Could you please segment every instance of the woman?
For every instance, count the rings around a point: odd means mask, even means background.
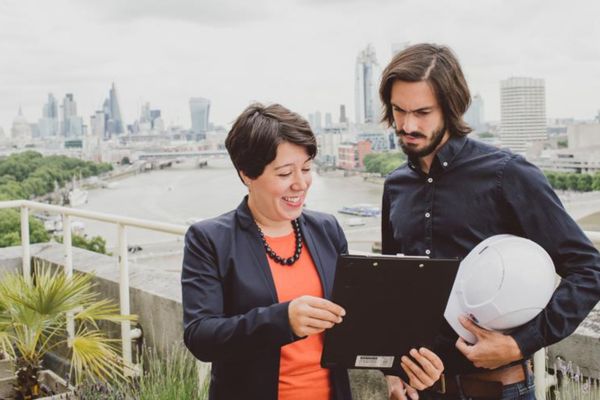
[[[239,116],[228,135],[225,144],[240,178],[249,191],[237,209],[218,217],[193,224],[186,235],[182,275],[185,344],[198,359],[213,362],[209,399],[347,400],[351,398],[346,370],[328,370],[320,367],[324,330],[342,321],[346,311],[326,298],[330,298],[337,255],[347,252],[347,243],[341,228],[333,216],[303,209],[304,201],[312,180],[311,165],[317,151],[315,138],[307,122],[300,116],[279,105],[264,106],[254,103]],[[416,374],[429,377],[441,374],[441,369],[431,368],[426,372],[416,367]]]

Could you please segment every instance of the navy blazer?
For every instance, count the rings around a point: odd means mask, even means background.
[[[191,226],[186,234],[182,273],[182,298],[184,317],[184,341],[189,350],[200,360],[212,363],[209,400],[247,399],[277,400],[278,394],[280,347],[300,339],[293,334],[288,317],[288,302],[279,303],[273,279],[262,242],[245,198],[237,209],[212,219],[201,221]],[[347,252],[347,242],[340,226],[333,216],[304,209],[299,219],[305,246],[309,251],[316,266],[326,299],[331,297],[337,255]],[[351,399],[347,370],[331,370],[332,387],[335,400]]]

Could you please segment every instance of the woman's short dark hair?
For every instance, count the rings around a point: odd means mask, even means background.
[[[225,141],[225,145],[238,174],[242,172],[251,179],[259,177],[263,172],[265,167],[275,159],[278,145],[283,142],[287,142],[304,147],[309,157],[314,158],[317,152],[316,139],[307,121],[299,115],[278,104],[265,106],[259,103],[254,103],[244,110],[234,123]]]
[[[379,91],[381,100],[384,106],[382,121],[391,127],[394,120],[391,102],[391,89],[395,81],[415,82],[424,81],[430,84],[441,107],[445,125],[451,135],[463,136],[468,134],[472,130],[462,118],[470,104],[470,92],[457,58],[449,47],[425,43],[411,46],[402,51],[395,56],[383,72]]]

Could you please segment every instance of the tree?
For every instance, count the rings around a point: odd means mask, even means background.
[[[544,173],[551,187],[556,189],[556,175],[554,172],[548,171],[544,171]]]
[[[81,383],[85,379],[106,382],[125,378],[123,367],[123,360],[118,353],[118,341],[109,338],[97,328],[100,321],[111,321],[136,320],[135,316],[120,315],[118,306],[108,299],[100,299],[99,293],[94,292],[93,275],[77,273],[70,277],[62,270],[40,265],[34,267],[35,279],[28,279],[20,273],[6,273],[0,283],[0,347],[7,349],[16,360],[18,366],[16,391],[21,398],[35,398],[42,391],[36,377],[44,357],[59,345],[69,345],[69,359],[75,384]],[[68,339],[67,324],[67,316],[69,312],[73,313],[73,320],[76,325],[75,333],[72,339]]]
[[[75,234],[72,234],[72,246],[76,247],[99,253],[104,254],[108,254],[106,247],[106,240],[100,236],[95,236],[89,239],[87,237]],[[59,243],[63,243],[63,236],[57,236],[56,239]]]
[[[45,157],[34,151],[26,151],[21,153],[15,153],[0,162],[0,199],[27,199],[33,196],[41,196],[54,190],[55,182],[62,186],[74,177],[86,177],[98,175],[112,170],[112,165],[106,163],[98,164],[64,156],[51,156]]]
[[[557,173],[555,180],[556,184],[556,189],[559,190],[567,190],[568,186],[566,174],[562,173]]]
[[[578,174],[577,190],[580,191],[587,192],[592,190],[592,180],[593,180],[591,175],[586,173],[582,173],[584,174]]]
[[[596,172],[593,177],[592,180],[592,190],[596,191],[600,191],[600,172]]]
[[[365,166],[366,171],[372,173],[378,173],[383,176],[388,174],[399,166],[404,162],[405,158],[403,154],[399,153],[393,153],[373,153],[369,154],[364,157],[363,162]]]
[[[19,246],[21,243],[20,213],[11,209],[0,210],[0,247]],[[34,243],[47,242],[50,238],[48,233],[46,231],[42,222],[30,216],[29,221],[30,243]]]
[[[578,178],[577,174],[570,173],[566,175],[567,184],[567,188],[574,191],[577,190],[578,186]]]

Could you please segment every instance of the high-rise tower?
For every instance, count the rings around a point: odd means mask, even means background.
[[[547,139],[545,100],[545,84],[543,79],[520,77],[514,77],[501,81],[501,129],[500,133],[502,145],[518,153],[524,153],[529,143]]]
[[[204,139],[208,130],[209,126],[210,100],[200,97],[192,97],[189,102],[190,106],[191,120],[192,125],[191,129],[197,140],[198,139]]]
[[[355,123],[375,123],[379,121],[381,107],[378,94],[378,88],[381,71],[377,61],[375,51],[372,45],[368,45],[365,49],[358,54],[355,67]]]

